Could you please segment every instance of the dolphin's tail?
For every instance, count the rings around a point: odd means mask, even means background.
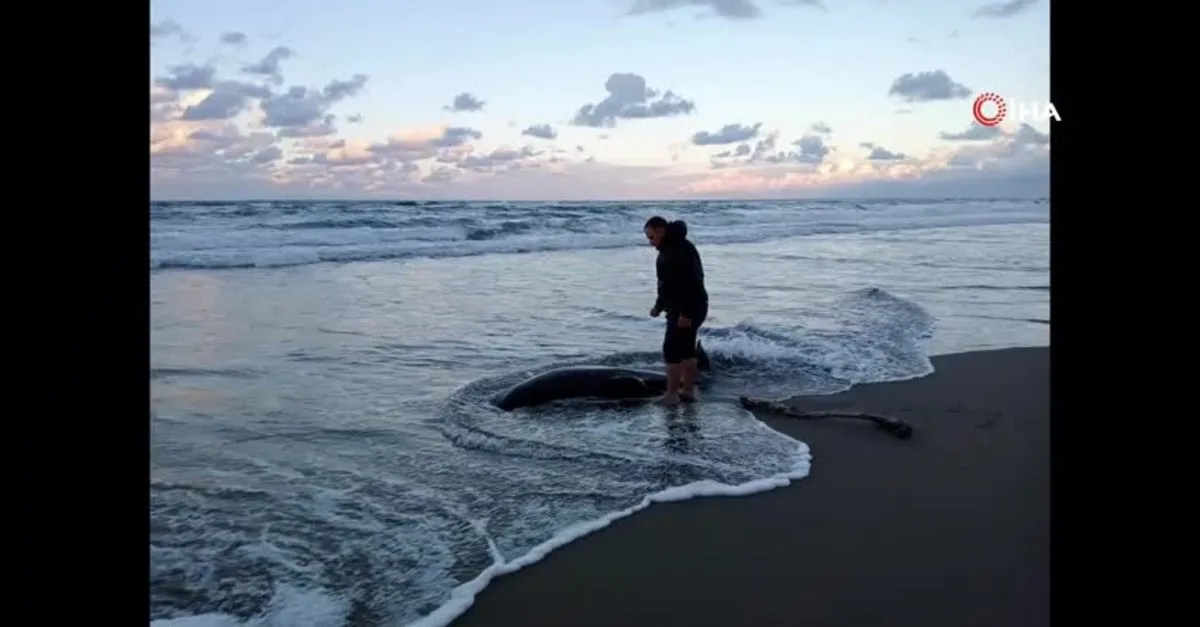
[[[701,342],[697,340],[696,348],[697,366],[700,371],[708,371],[711,367],[709,358],[703,347]]]

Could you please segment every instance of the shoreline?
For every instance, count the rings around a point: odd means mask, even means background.
[[[686,625],[771,624],[950,627],[1036,627],[1049,624],[1049,346],[1037,346],[934,355],[934,373],[918,378],[859,386],[834,395],[790,398],[786,404],[803,410],[876,412],[906,420],[917,430],[912,440],[898,441],[861,422],[835,419],[813,421],[759,416],[770,427],[808,444],[814,461],[811,474],[786,486],[735,498],[696,498],[643,508],[638,516],[628,514],[556,549],[528,567],[493,578],[452,625]]]

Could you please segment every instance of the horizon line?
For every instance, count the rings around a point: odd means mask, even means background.
[[[374,198],[258,198],[252,197],[234,198],[151,198],[150,203],[229,203],[234,202],[347,203],[397,203],[410,204],[454,203],[469,204],[492,203],[642,203],[677,204],[703,202],[768,202],[791,201],[816,202],[878,201],[883,200],[894,201],[898,200],[915,202],[926,201],[949,201],[958,200],[981,201],[1010,200],[1050,200],[1050,196],[937,196],[921,197],[871,196],[867,197],[788,197],[730,198],[715,197],[686,199],[672,198],[599,199],[578,200],[546,198],[542,199],[486,199]]]

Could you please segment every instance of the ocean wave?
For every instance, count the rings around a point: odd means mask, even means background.
[[[393,432],[387,427],[288,427],[269,438],[243,424],[229,424],[245,436],[225,439],[224,446],[191,448],[191,464],[215,470],[188,477],[160,476],[151,481],[151,626],[334,627],[373,624],[443,627],[464,611],[490,580],[538,561],[553,550],[656,503],[712,496],[737,496],[777,488],[808,475],[811,459],[807,445],[752,419],[737,403],[718,401],[742,394],[773,397],[801,392],[836,391],[861,382],[923,376],[933,369],[923,346],[935,326],[933,316],[913,302],[875,287],[845,293],[832,304],[840,323],[821,329],[788,329],[750,322],[701,330],[715,369],[705,386],[705,402],[668,414],[652,403],[631,407],[573,401],[503,413],[487,402],[495,393],[536,372],[580,362],[652,368],[656,353],[583,355],[476,378],[435,404],[427,421],[443,438],[422,440],[418,450],[411,432]],[[379,451],[365,464],[348,464],[340,452],[353,443]],[[291,467],[299,455],[305,462],[301,469]]]
[[[907,230],[967,226],[1043,223],[1049,219],[1048,203],[1033,200],[941,201],[819,202],[595,203],[555,204],[507,203],[156,203],[151,206],[150,269],[228,269],[422,258],[460,257],[493,254],[518,254],[564,250],[625,248],[645,245],[640,233],[644,219],[656,213],[688,220],[695,241],[711,244],[751,243],[799,236]]]

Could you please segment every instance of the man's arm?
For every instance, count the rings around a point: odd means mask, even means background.
[[[703,266],[698,252],[694,246],[690,246],[686,254],[679,254],[677,261],[677,269],[675,273],[677,289],[678,306],[682,314],[689,318],[695,317],[696,313],[702,309]]]
[[[657,283],[656,292],[656,299],[651,311],[651,315],[655,316],[664,311],[667,303],[666,294],[666,288],[662,269],[656,259],[655,269]],[[660,252],[660,256],[663,254]]]

